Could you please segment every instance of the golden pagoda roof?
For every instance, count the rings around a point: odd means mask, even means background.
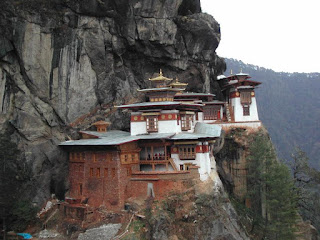
[[[172,78],[168,78],[164,76],[163,75],[162,71],[160,68],[159,76],[158,76],[154,78],[149,78],[150,81],[169,81],[174,80]]]
[[[183,83],[178,81],[178,77],[177,79],[176,77],[175,82],[172,83],[168,86],[176,87],[180,87],[178,86],[183,87],[184,87],[188,85],[188,83]]]

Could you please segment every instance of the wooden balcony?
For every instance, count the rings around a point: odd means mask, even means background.
[[[145,160],[141,160],[139,161],[140,165],[150,165],[152,166],[152,170],[155,171],[155,165],[165,165],[166,167],[167,172],[169,169],[169,164],[171,165],[174,171],[177,171],[177,167],[176,167],[174,162],[172,158],[166,158],[168,159],[162,158],[164,159]]]

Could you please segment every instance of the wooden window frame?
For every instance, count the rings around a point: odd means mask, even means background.
[[[243,105],[243,116],[250,116],[250,105]]]
[[[94,169],[92,168],[90,168],[90,174],[89,172],[90,177],[94,177]]]
[[[128,167],[126,168],[127,172],[127,176],[131,176],[132,172],[132,171],[131,167]]]
[[[181,127],[182,131],[192,130],[191,129],[191,128],[193,121],[193,115],[189,114],[182,114],[180,115],[181,123]]]
[[[251,91],[240,91],[240,100],[241,104],[246,105],[250,105],[252,101],[251,96]]]
[[[195,160],[196,156],[196,146],[194,145],[187,145],[183,146],[179,146],[179,156],[180,160]]]
[[[156,116],[146,116],[146,124],[147,132],[158,132],[158,115],[154,115]]]
[[[221,119],[221,115],[219,116],[219,112],[221,114],[220,111],[221,113],[221,107],[219,106],[207,106],[206,108],[205,106],[203,110],[204,120],[219,120],[219,117],[220,117]]]
[[[100,168],[97,168],[96,175],[97,178],[100,178],[101,174],[100,172]]]

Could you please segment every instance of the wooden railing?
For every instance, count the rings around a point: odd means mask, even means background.
[[[152,169],[155,170],[155,165],[160,165],[158,164],[166,165],[166,169],[168,172],[169,168],[169,164],[171,165],[174,171],[177,171],[177,168],[175,164],[173,159],[172,158],[168,158],[165,160],[166,159],[160,160],[162,159],[152,160],[140,160],[140,162],[138,163],[148,165],[152,165]]]

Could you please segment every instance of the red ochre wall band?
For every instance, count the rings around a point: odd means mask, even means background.
[[[207,145],[197,145],[196,148],[196,153],[205,153],[209,152],[209,146]]]
[[[229,96],[231,97],[229,98],[239,98],[240,97],[240,93],[238,92],[231,92]],[[255,92],[251,92],[251,97],[255,97]]]
[[[162,115],[158,115],[158,120],[160,121],[164,120],[162,121],[169,120],[176,120],[178,119],[177,114],[160,114]],[[131,117],[131,121],[133,122],[146,121],[146,116],[136,115],[132,116]]]
[[[198,153],[205,153],[209,152],[209,146],[207,145],[197,145],[195,149],[195,152]],[[179,154],[179,147],[177,146],[173,146],[171,149],[171,153],[174,154]]]

